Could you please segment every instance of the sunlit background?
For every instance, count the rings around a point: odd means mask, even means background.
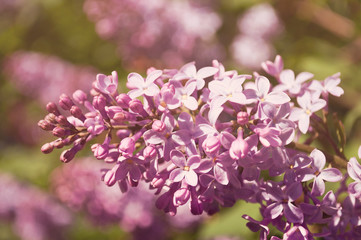
[[[97,73],[110,74],[114,69],[119,73],[121,89],[125,90],[126,75],[133,70],[144,74],[150,66],[162,68],[178,68],[188,62],[196,61],[198,67],[210,65],[213,59],[218,59],[229,69],[236,69],[241,73],[263,72],[260,67],[261,62],[274,59],[277,54],[283,57],[286,68],[314,73],[316,79],[321,80],[340,71],[345,95],[337,99],[330,98],[331,111],[337,112],[345,125],[348,142],[345,152],[347,157],[355,156],[361,141],[361,2],[357,0],[283,0],[267,1],[245,0],[30,0],[0,0],[0,136],[0,239],[24,239],[29,240],[66,239],[254,239],[258,236],[250,231],[241,217],[245,213],[256,218],[259,214],[257,207],[244,203],[237,203],[232,209],[225,209],[213,216],[192,217],[181,211],[178,217],[172,218],[155,209],[153,195],[148,193],[146,187],[122,195],[118,189],[106,187],[100,180],[100,163],[88,157],[90,148],[71,163],[65,165],[58,160],[59,150],[50,155],[43,155],[39,149],[49,138],[37,127],[37,123],[45,114],[45,106],[48,101],[56,101],[61,93],[71,94],[76,89],[89,90]]]

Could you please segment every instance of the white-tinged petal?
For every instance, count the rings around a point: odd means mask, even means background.
[[[145,82],[147,86],[152,83],[164,73],[160,70],[155,70],[151,72],[147,77]]]

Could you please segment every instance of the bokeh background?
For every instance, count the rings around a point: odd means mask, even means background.
[[[250,0],[12,0],[0,0],[0,191],[0,239],[27,239],[31,240],[54,239],[152,239],[148,236],[160,239],[254,239],[258,236],[247,229],[241,216],[246,213],[257,219],[258,214],[257,207],[246,203],[238,203],[233,207],[211,217],[192,218],[185,213],[178,218],[171,218],[154,209],[153,198],[147,192],[146,188],[122,196],[119,191],[104,186],[97,171],[101,167],[96,160],[87,158],[90,150],[86,150],[71,163],[63,164],[58,159],[60,152],[44,156],[39,149],[50,138],[37,127],[37,122],[46,114],[45,105],[48,101],[56,101],[61,93],[71,94],[76,89],[89,90],[97,73],[109,74],[115,69],[119,74],[121,87],[124,91],[127,73],[134,71],[144,74],[148,67],[169,68],[180,68],[183,64],[195,60],[198,67],[210,65],[213,59],[218,59],[229,69],[236,69],[240,72],[251,74],[256,71],[262,74],[260,63],[266,60],[273,60],[277,53],[283,57],[286,67],[298,72],[307,71],[315,74],[315,78],[320,80],[341,71],[342,86],[345,91],[344,97],[330,99],[331,111],[337,112],[344,123],[347,135],[346,157],[356,156],[357,149],[361,142],[361,2],[357,0],[276,0],[272,1]]]

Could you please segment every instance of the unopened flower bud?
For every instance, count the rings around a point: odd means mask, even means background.
[[[62,94],[59,99],[59,105],[62,109],[66,110],[70,110],[70,109],[74,104],[70,97],[64,94]]]
[[[52,132],[54,136],[62,138],[66,136],[67,134],[68,136],[68,130],[65,129],[61,127],[58,126],[56,127],[52,130]]]
[[[157,155],[157,151],[155,147],[151,146],[146,146],[148,147],[145,147],[143,151],[143,155],[146,161],[149,161],[155,159]]]
[[[50,113],[46,115],[44,119],[46,121],[53,124],[57,124],[56,117],[58,116],[54,115],[56,114]]]
[[[129,107],[133,112],[138,113],[142,113],[144,110],[142,102],[138,99],[132,99],[129,103]]]
[[[99,96],[94,96],[93,101],[93,105],[95,109],[99,110],[103,110],[105,108],[106,104],[106,99],[101,95],[97,95]]]
[[[105,144],[97,144],[96,148],[94,150],[94,157],[96,157],[98,159],[105,159],[107,157],[109,150],[109,146]]]
[[[76,90],[73,94],[73,98],[77,103],[82,104],[87,100],[87,95],[84,91],[80,90]]]
[[[79,119],[84,120],[85,120],[85,115],[84,117],[82,110],[77,106],[75,105],[71,107],[70,112],[73,116]]]
[[[164,122],[160,120],[157,120],[153,122],[152,127],[153,130],[159,132],[163,132],[165,130],[166,126]]]
[[[51,113],[57,116],[61,114],[60,113],[57,106],[54,102],[49,102],[46,106],[46,110],[50,113]]]
[[[249,116],[247,112],[238,112],[237,117],[237,123],[241,125],[247,124],[249,120]]]
[[[45,120],[41,120],[38,122],[38,126],[44,130],[46,131],[50,131],[54,129],[55,125],[52,124]]]
[[[210,136],[206,138],[202,145],[203,148],[207,155],[211,155],[212,156],[216,154],[220,148],[221,144],[220,140],[215,136]]]
[[[51,153],[53,151],[54,147],[55,146],[51,143],[47,143],[45,144],[41,147],[41,151],[46,154]]]
[[[124,154],[128,155],[132,155],[135,149],[135,142],[131,137],[127,137],[122,140],[119,146],[119,151],[120,151]]]
[[[60,124],[61,126],[70,127],[72,126],[69,122],[65,116],[61,115],[60,115],[55,118],[56,122]]]
[[[72,149],[67,149],[69,150],[64,150],[61,155],[60,158],[61,161],[65,163],[70,162],[75,156],[76,152]]]
[[[249,150],[249,146],[247,142],[243,139],[239,137],[240,138],[238,138],[232,142],[231,147],[229,151],[230,157],[235,160],[237,160],[246,156]]]
[[[128,108],[129,107],[129,103],[131,100],[131,99],[127,94],[121,93],[123,94],[119,94],[116,98],[116,100],[120,107],[124,108]]]

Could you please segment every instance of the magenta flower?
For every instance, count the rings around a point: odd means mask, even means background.
[[[299,105],[302,108],[296,108],[298,107],[293,108],[293,109],[289,117],[290,120],[294,121],[298,121],[298,126],[301,132],[305,134],[308,130],[310,122],[310,116],[315,112],[325,107],[327,103],[325,100],[321,99],[313,99],[311,98],[311,94],[309,92],[305,92],[301,97],[297,97],[297,101]]]
[[[153,96],[157,94],[160,91],[158,86],[153,82],[163,74],[164,73],[160,70],[154,70],[149,74],[145,80],[142,76],[137,73],[130,73],[128,76],[128,86],[129,88],[133,88],[133,90],[129,91],[128,94],[131,98],[135,98],[144,95],[149,96]]]
[[[296,78],[295,75],[293,71],[289,69],[286,69],[281,72],[280,76],[280,80],[281,84],[277,86],[276,86],[274,90],[281,91],[288,91],[290,94],[295,96],[301,93],[302,85],[304,82],[310,79],[314,76],[312,73],[306,72],[299,73]]]
[[[168,103],[168,107],[169,106],[171,110],[182,105],[186,107],[191,110],[196,110],[198,107],[198,103],[197,101],[192,95],[196,89],[197,85],[196,81],[192,80],[190,80],[184,85],[186,86],[182,86],[180,82],[176,81],[171,81],[172,85],[173,83],[175,87],[175,95],[174,97],[179,100],[177,101],[172,101],[172,103]]]
[[[312,164],[314,171],[315,169],[314,177],[313,188],[312,186],[311,194],[315,196],[319,196],[323,194],[325,191],[325,185],[324,181],[335,182],[339,182],[342,178],[342,174],[339,170],[335,168],[331,168],[323,169],[326,163],[326,159],[324,155],[320,150],[316,149],[315,149],[311,152],[310,156],[313,160]]]
[[[261,103],[266,102],[274,104],[279,105],[289,102],[290,100],[289,96],[285,93],[280,91],[275,91],[275,89],[273,89],[270,93],[271,85],[269,81],[266,77],[261,76],[256,78],[254,89],[247,89],[243,92],[249,100],[256,100],[260,102]]]
[[[355,182],[349,184],[348,188],[348,192],[358,198],[361,198],[361,166],[355,157],[354,157],[350,159],[347,166],[347,170],[349,175]],[[361,158],[361,147],[360,145],[358,152],[358,157]]]
[[[96,77],[96,83],[95,85],[97,89],[103,93],[108,94],[112,94],[116,92],[118,85],[118,76],[116,72],[114,71],[113,70],[112,75],[107,76],[103,74],[98,74]]]
[[[279,79],[279,76],[283,69],[284,65],[283,61],[281,57],[282,56],[277,55],[274,61],[275,62],[267,61],[262,63],[261,65],[264,70],[269,74],[272,76],[277,77],[275,78]]]
[[[205,82],[204,78],[206,78],[212,76],[218,72],[218,69],[214,67],[206,67],[202,68],[197,71],[194,61],[185,65],[180,69],[179,73],[174,76],[173,79],[176,80],[182,80],[187,79],[192,80],[196,80],[196,84],[197,90],[199,90],[203,88],[205,84]]]
[[[196,186],[198,182],[198,176],[194,170],[198,168],[200,164],[200,158],[198,155],[194,155],[188,158],[188,161],[181,152],[177,150],[172,150],[170,154],[171,160],[178,168],[174,169],[170,174],[169,179],[174,182],[179,182],[183,180],[185,177],[186,183],[192,186]]]
[[[210,94],[210,98],[212,99],[211,105],[215,104],[220,106],[221,105],[228,101],[240,104],[245,104],[245,100],[246,100],[245,96],[242,92],[243,88],[242,87],[243,82],[247,79],[243,76],[239,77],[237,76],[232,78],[226,77],[221,81],[217,80],[211,81],[208,86],[211,92]]]
[[[341,81],[340,77],[340,73],[337,73],[333,75],[326,78],[323,82],[317,81],[316,80],[312,81],[309,87],[309,89],[320,92],[325,99],[327,99],[328,94],[330,94],[339,97],[342,95],[343,95],[344,91],[341,87],[337,86],[339,85]]]
[[[279,186],[267,186],[267,192],[270,199],[275,201],[269,205],[265,210],[265,215],[270,217],[271,219],[275,219],[283,213],[286,218],[289,222],[296,223],[303,223],[304,217],[301,209],[295,206],[292,202],[296,200],[302,193],[302,187],[299,182],[295,182],[290,185],[283,191]]]

